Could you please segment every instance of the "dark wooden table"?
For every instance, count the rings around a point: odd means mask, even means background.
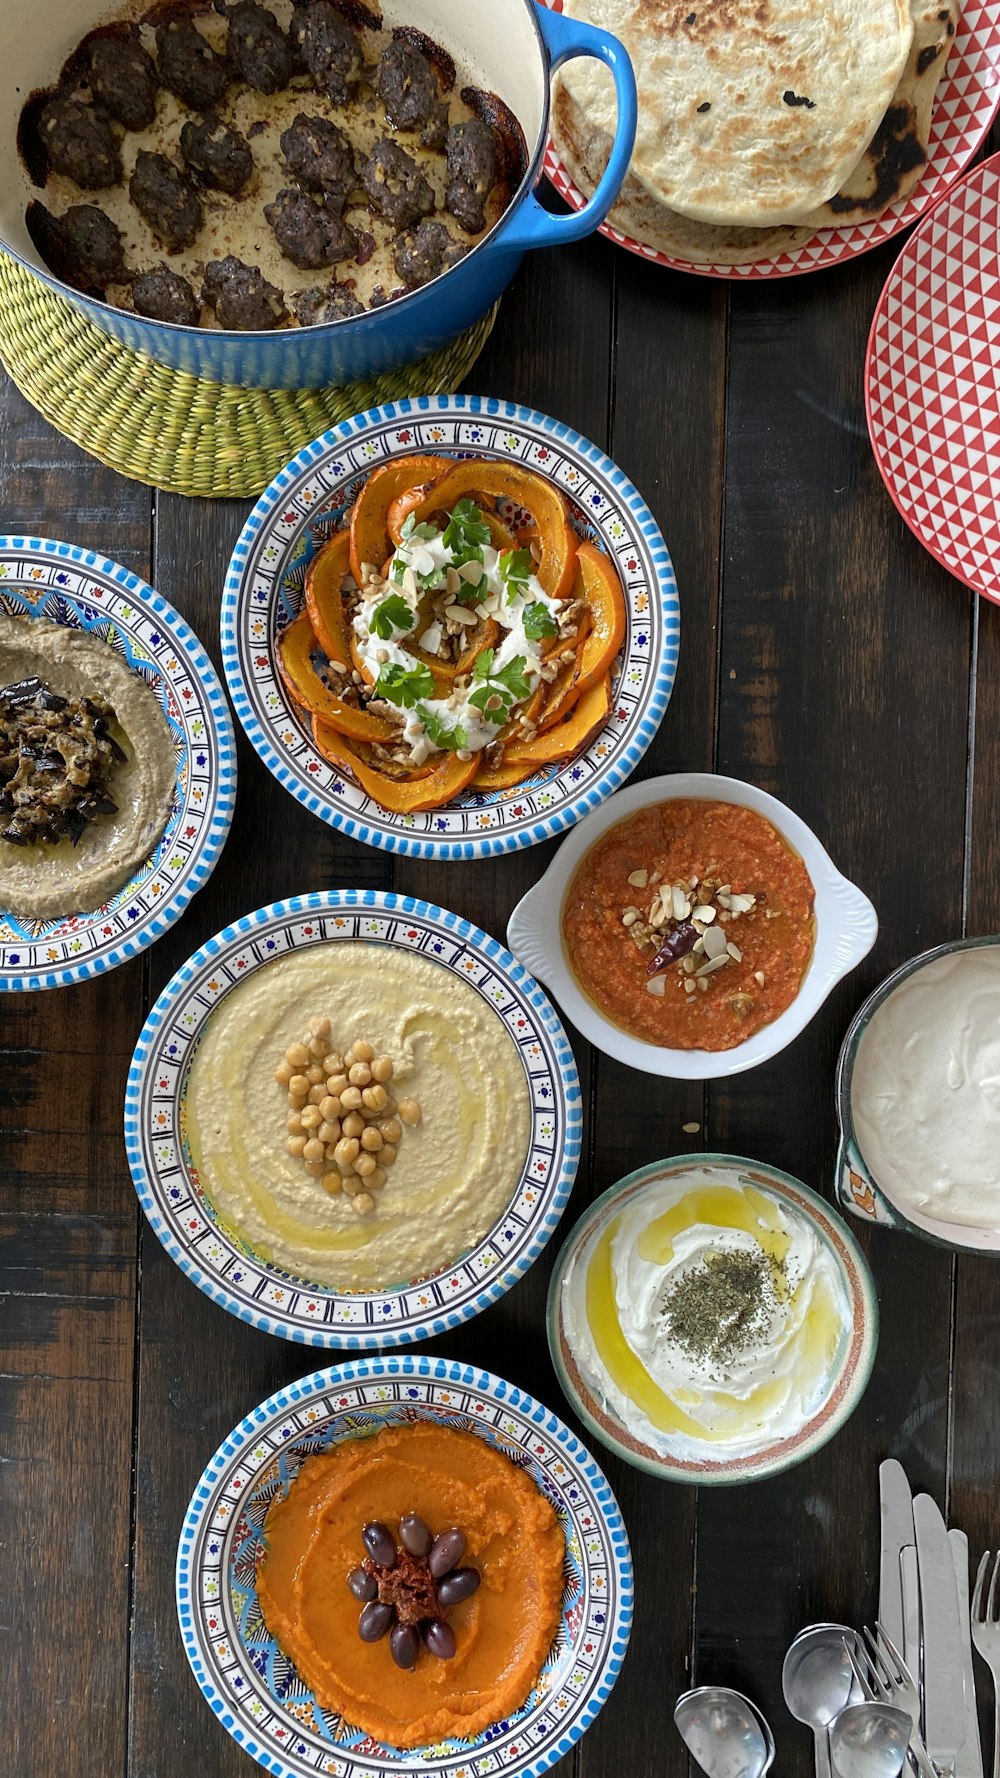
[[[1000,611],[976,599],[925,555],[894,512],[869,453],[861,371],[870,318],[895,249],[784,284],[727,287],[662,272],[597,241],[526,263],[468,386],[557,415],[608,450],[647,498],[672,550],[682,601],[682,662],[670,708],[640,773],[712,768],[751,779],[795,807],[878,906],[882,931],[875,950],[789,1050],[758,1071],[705,1089],[634,1076],[575,1041],[588,1109],[584,1159],[566,1223],[627,1170],[686,1148],[728,1150],[773,1162],[832,1196],[835,1056],[852,1011],[890,967],[939,940],[1000,927]],[[0,1771],[4,1778],[250,1778],[251,1765],[202,1704],[175,1622],[172,1564],[182,1513],[205,1461],[234,1423],[275,1388],[313,1367],[308,1353],[233,1320],[187,1283],[140,1218],[126,1163],[120,1126],[127,1062],[147,1008],[178,965],[211,934],[242,913],[292,892],[359,885],[429,897],[502,936],[511,907],[550,859],[549,846],[473,865],[395,859],[347,840],[295,805],[240,738],[238,812],[222,862],[177,927],[141,959],[86,987],[5,999],[0,1008],[0,1339],[0,1673]],[[687,1770],[670,1711],[691,1680],[730,1682],[755,1695],[772,1720],[783,1774],[811,1772],[812,1742],[781,1704],[780,1661],[792,1633],[812,1619],[860,1620],[873,1611],[877,1571],[877,1461],[893,1452],[981,1547],[1000,1538],[1000,1268],[881,1230],[861,1234],[878,1282],[883,1326],[875,1373],[855,1418],[819,1456],[766,1485],[700,1491],[656,1483],[600,1451],[626,1517],[636,1559],[637,1611],[629,1656],[614,1694],[572,1761],[582,1778],[659,1778]],[[150,494],[71,448],[8,386],[0,398],[2,529],[47,534],[108,553],[151,581],[183,612],[215,656],[222,577],[246,508]],[[504,1300],[437,1348],[493,1368],[569,1416],[545,1354],[543,1310],[553,1248]]]

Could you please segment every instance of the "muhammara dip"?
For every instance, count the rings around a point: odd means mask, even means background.
[[[89,822],[75,845],[67,839],[23,847],[0,841],[0,905],[20,919],[42,921],[96,908],[108,901],[155,848],[166,826],[176,790],[176,758],[171,730],[151,688],[111,647],[83,631],[38,620],[24,620],[0,614],[0,688],[36,676],[57,694],[71,699],[86,696],[102,699],[113,707],[117,721],[116,741],[126,756],[115,768],[108,784],[118,810]]]
[[[185,1094],[186,1134],[199,1180],[222,1221],[259,1255],[300,1278],[344,1290],[375,1290],[420,1278],[448,1264],[479,1242],[501,1215],[517,1187],[528,1146],[531,1104],[525,1072],[513,1041],[471,985],[417,954],[385,945],[344,942],[316,946],[271,962],[233,990],[213,1014],[193,1060]],[[275,1082],[275,1068],[313,1014],[330,1019],[337,1050],[365,1041],[394,1062],[393,1092],[420,1101],[420,1127],[408,1129],[370,1215],[359,1217],[344,1191],[330,1193],[286,1147],[286,1091]]]

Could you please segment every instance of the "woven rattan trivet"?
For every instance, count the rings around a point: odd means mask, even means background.
[[[14,383],[50,423],[88,452],[123,475],[167,491],[200,496],[257,497],[284,465],[306,444],[342,420],[373,407],[405,397],[454,391],[480,354],[495,321],[495,308],[456,342],[416,364],[365,382],[337,388],[268,391],[223,385],[164,367],[117,344],[8,256],[0,252],[0,355]]]

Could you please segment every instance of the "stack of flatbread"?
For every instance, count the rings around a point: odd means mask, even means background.
[[[634,64],[639,94],[638,133],[629,172],[609,220],[615,227],[673,258],[718,265],[747,263],[801,246],[822,229],[872,220],[913,190],[925,168],[934,101],[956,30],[960,0],[563,0],[564,13],[605,28],[623,40]],[[551,125],[555,146],[573,182],[589,197],[607,164],[617,119],[613,81],[604,65],[590,58],[574,60],[556,79]]]

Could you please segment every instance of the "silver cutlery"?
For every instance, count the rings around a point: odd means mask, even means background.
[[[830,1728],[831,1761],[836,1778],[897,1778],[906,1759],[913,1721],[905,1712],[891,1705],[874,1702],[846,1706]]]
[[[994,1747],[993,1770],[994,1778],[1000,1778],[1000,1620],[997,1615],[999,1603],[997,1596],[1000,1573],[1000,1553],[994,1556],[988,1551],[981,1557],[971,1604],[971,1634],[976,1648],[984,1661],[990,1669],[994,1685]]]
[[[819,1624],[803,1629],[791,1644],[785,1657],[782,1673],[783,1694],[790,1714],[814,1732],[816,1778],[830,1778],[829,1726],[851,1700],[854,1676],[844,1644],[854,1640],[854,1632],[844,1625]]]
[[[769,1724],[748,1698],[728,1688],[703,1686],[684,1693],[675,1704],[674,1720],[683,1741],[707,1778],[763,1778],[775,1758],[775,1747]]]
[[[922,1778],[938,1778],[918,1729],[920,1717],[920,1701],[917,1686],[896,1647],[877,1622],[874,1636],[868,1628],[864,1628],[864,1643],[846,1644],[847,1651],[852,1667],[866,1697],[893,1705],[908,1715],[913,1723],[909,1746]]]
[[[943,1517],[931,1495],[919,1494],[913,1500],[913,1515],[919,1577],[922,1665],[922,1733],[928,1756],[943,1778],[954,1778],[957,1756],[965,1741],[965,1695],[962,1650],[963,1638],[953,1557]]]
[[[964,1702],[965,1740],[956,1763],[956,1778],[983,1778],[983,1761],[975,1690],[970,1613],[968,1538],[964,1532],[953,1528],[948,1533],[955,1571],[962,1636],[962,1651]]]
[[[901,1568],[902,1551],[914,1544],[914,1528],[910,1485],[902,1465],[896,1459],[886,1459],[879,1466],[879,1485],[881,1541],[878,1617],[890,1638],[898,1648],[905,1649],[905,1626]]]

